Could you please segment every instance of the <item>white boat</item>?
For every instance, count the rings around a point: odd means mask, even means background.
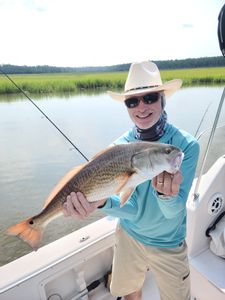
[[[36,252],[32,252],[5,265],[0,268],[0,300],[88,300],[108,300],[117,298],[111,296],[108,288],[105,283],[107,275],[110,271],[112,263],[115,228],[118,220],[111,217],[105,217],[41,248]],[[201,176],[207,156],[207,152],[210,146],[217,124],[222,103],[225,96],[225,88],[224,90],[207,147],[203,164],[199,177],[194,180],[187,203],[187,242],[189,250],[189,258],[191,273],[191,287],[192,299],[201,300],[225,300],[225,259],[217,256],[210,250],[210,240],[205,234],[207,229],[225,208],[225,154],[216,160],[210,169]],[[160,300],[159,292],[152,274],[150,270],[146,275],[143,291],[143,300]]]

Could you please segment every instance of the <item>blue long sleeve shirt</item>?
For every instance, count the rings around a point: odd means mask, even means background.
[[[179,193],[174,197],[167,199],[160,198],[152,186],[151,181],[147,181],[137,186],[130,198],[122,208],[120,208],[119,194],[107,199],[106,203],[102,209],[107,214],[119,218],[120,226],[131,236],[145,245],[164,248],[174,248],[184,241],[186,234],[186,202],[194,177],[199,154],[199,145],[195,138],[186,132],[177,128],[170,124],[166,124],[165,133],[157,142],[170,144],[178,147],[184,152],[184,158],[180,170],[183,176],[183,180],[180,186]],[[132,129],[115,141],[115,144],[131,142],[137,141],[133,129]]]

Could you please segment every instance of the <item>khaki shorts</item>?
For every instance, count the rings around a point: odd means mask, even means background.
[[[154,275],[158,288],[159,288],[161,300],[190,300],[190,274],[187,256],[187,247],[185,242],[180,246],[176,248],[160,248],[145,246],[128,235],[125,231],[118,227],[116,232],[112,276],[110,288],[112,295],[117,296],[124,296],[137,291],[141,290],[145,279],[145,273],[150,269]]]

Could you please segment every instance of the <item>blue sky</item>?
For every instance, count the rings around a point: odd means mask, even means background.
[[[225,0],[110,0],[0,0],[0,25],[1,31],[0,64],[39,65],[68,66],[72,67],[81,66],[105,66],[144,60],[159,60],[192,58],[221,55],[218,43],[217,32],[218,14]]]

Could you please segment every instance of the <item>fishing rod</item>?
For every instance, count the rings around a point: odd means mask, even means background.
[[[225,29],[224,31],[225,25],[225,4],[224,4],[220,11],[218,18],[217,34],[218,36],[219,46],[223,56],[225,57]],[[196,138],[202,123],[209,108],[211,104],[211,102],[206,109],[204,114],[196,131],[195,136]],[[199,139],[203,133],[201,133],[198,137],[197,139]]]
[[[196,184],[194,192],[194,200],[197,200],[199,196],[198,191],[203,173],[203,172],[208,155],[212,142],[217,126],[217,125],[221,111],[225,97],[225,87],[224,89],[218,107],[216,115],[214,121],[211,131],[210,135],[206,148],[202,163],[199,174]]]
[[[212,103],[213,102],[209,103],[209,104],[206,109],[201,119],[195,134],[194,137],[197,137],[197,135],[200,129],[206,115],[208,110]]]
[[[48,121],[56,128],[69,143],[76,149],[87,162],[89,161],[88,159],[75,145],[62,131],[42,110],[39,107],[27,94],[22,88],[18,86],[14,80],[7,74],[3,71],[2,71],[0,67],[0,72],[18,89],[31,103],[35,106]]]
[[[194,137],[198,140],[201,140],[208,132],[209,134],[209,131],[213,128],[207,128],[201,132],[200,133],[200,134],[196,136]],[[221,128],[225,126],[225,123],[221,123],[223,124],[217,125],[216,130]]]
[[[213,125],[211,131],[210,135],[206,148],[202,163],[197,181],[195,186],[194,195],[194,201],[198,201],[199,195],[198,191],[203,173],[204,168],[206,163],[206,161],[212,142],[217,126],[221,111],[224,102],[225,96],[225,86],[223,90],[223,91],[217,110]],[[225,4],[224,4],[219,14],[218,19],[218,23],[217,32],[220,49],[222,53],[222,54],[225,58]]]

